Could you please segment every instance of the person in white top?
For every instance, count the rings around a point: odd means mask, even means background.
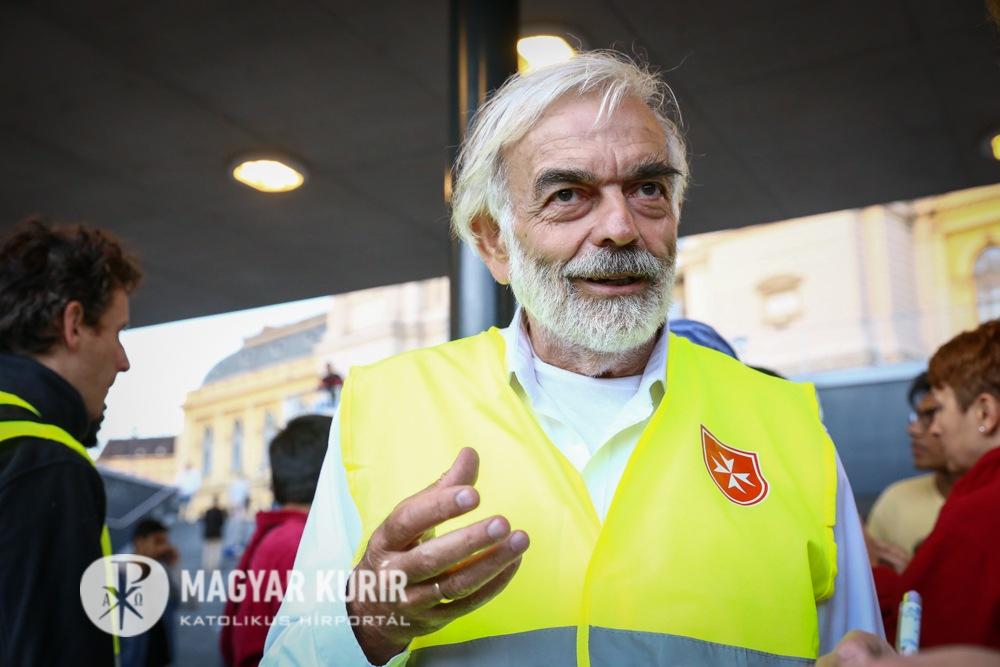
[[[193,495],[197,492],[201,485],[201,476],[199,471],[192,464],[187,463],[184,468],[177,473],[174,484],[178,489],[178,519],[182,521],[191,521],[192,519],[188,515],[188,508]]]
[[[453,202],[453,226],[478,249],[497,281],[510,284],[521,306],[511,326],[501,331],[508,384],[555,448],[580,474],[599,521],[604,523],[630,458],[665,395],[670,338],[664,333],[674,272],[678,220],[688,171],[683,142],[670,114],[664,85],[658,78],[616,54],[590,53],[530,76],[512,78],[480,113],[463,149]],[[306,584],[331,571],[351,572],[352,583],[391,567],[407,574],[406,600],[348,601],[308,593],[286,598],[270,632],[262,664],[403,664],[413,638],[434,632],[494,600],[515,577],[529,546],[529,536],[500,515],[447,532],[436,526],[475,508],[481,502],[475,484],[480,462],[474,450],[463,449],[449,471],[418,494],[404,498],[374,532],[366,536],[341,455],[341,413],[331,428],[331,443],[294,567]],[[831,533],[837,547],[833,595],[815,605],[820,651],[829,651],[850,628],[883,633],[863,536],[850,487],[836,458],[836,519]],[[405,625],[350,623],[350,618],[405,618]],[[493,664],[520,664],[516,646],[507,658],[496,654]],[[367,538],[367,547],[353,571],[354,555]],[[757,663],[748,664],[803,664],[778,656],[773,662]],[[470,657],[460,652],[451,657],[461,663]]]

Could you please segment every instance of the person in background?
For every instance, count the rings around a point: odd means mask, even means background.
[[[227,520],[227,512],[219,506],[218,496],[213,496],[212,505],[205,513],[203,517],[203,533],[204,537],[203,548],[202,568],[208,573],[218,569],[220,565],[222,556],[222,539],[224,527]]]
[[[175,485],[178,489],[178,516],[179,520],[184,521],[189,520],[188,515],[188,509],[191,499],[200,487],[201,483],[201,474],[189,461],[181,471],[179,471],[175,480]]]
[[[122,667],[165,667],[174,663],[176,652],[176,624],[175,615],[176,605],[179,598],[179,578],[177,572],[179,554],[176,548],[170,541],[167,527],[157,519],[145,519],[136,524],[132,538],[133,553],[160,562],[166,569],[170,583],[170,596],[164,613],[151,629],[139,635],[121,638]]]
[[[105,409],[105,398],[117,375],[130,369],[128,358],[119,338],[129,320],[129,298],[143,277],[136,260],[128,255],[121,243],[106,231],[82,225],[59,227],[34,218],[18,226],[0,246],[0,665],[113,665],[116,641],[89,620],[80,602],[81,577],[89,565],[103,556],[111,556],[110,540],[105,526],[106,500],[104,485],[86,448],[97,445],[96,435]]]
[[[732,347],[713,327],[700,321],[688,319],[675,319],[668,322],[669,331],[694,343],[713,349],[733,358],[738,359],[736,352]]]
[[[320,600],[315,588],[285,599],[279,615],[289,623],[271,626],[264,662],[308,664],[335,659],[341,666],[413,661],[429,664],[643,664],[667,654],[686,664],[804,664],[835,643],[852,627],[882,632],[867,554],[849,483],[818,413],[814,388],[768,377],[729,357],[669,333],[667,323],[677,250],[677,230],[689,167],[670,92],[657,76],[612,52],[591,52],[507,81],[478,112],[460,152],[452,201],[452,228],[480,254],[497,282],[510,284],[520,306],[509,326],[351,370],[345,382],[320,481],[295,564],[307,583],[329,571],[349,573],[352,582],[405,578],[404,597]],[[338,618],[333,627],[312,623],[314,617]]]
[[[242,552],[247,540],[248,529],[247,522],[250,514],[251,492],[249,481],[242,472],[237,472],[229,484],[227,496],[228,516],[227,528],[225,533],[223,554],[227,557],[237,556]]]
[[[333,408],[336,408],[339,403],[340,392],[343,385],[343,379],[340,374],[336,373],[331,363],[327,362],[325,366],[325,373],[321,380],[320,388],[328,392]]]
[[[235,570],[264,577],[264,581],[276,575],[281,577],[281,591],[286,590],[288,574],[292,569],[309,510],[314,497],[330,433],[331,416],[307,415],[294,418],[270,443],[269,450],[274,498],[280,509],[257,513],[256,530]],[[268,629],[281,604],[281,599],[255,599],[249,593],[242,601],[228,600],[223,613],[230,621],[221,628],[220,647],[225,664],[230,667],[247,667],[257,665],[262,657]]]
[[[919,545],[931,531],[942,506],[961,473],[949,471],[941,441],[937,435],[928,431],[938,409],[926,372],[922,372],[912,381],[907,398],[914,412],[907,429],[910,440],[914,467],[929,473],[896,482],[887,487],[876,500],[868,516],[867,530],[871,538],[870,551],[873,556],[873,565],[888,565],[901,573]]]
[[[901,574],[885,566],[875,567],[874,572],[888,640],[894,641],[899,603],[905,591],[915,590],[924,598],[920,639],[922,648],[960,643],[1000,649],[1000,567],[997,560],[1000,553],[1000,414],[1000,320],[993,320],[960,334],[943,345],[930,360],[928,375],[937,408],[928,433],[940,438],[949,471],[963,475],[953,486],[933,529]]]

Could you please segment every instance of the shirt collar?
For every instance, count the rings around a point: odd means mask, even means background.
[[[508,371],[508,379],[512,385],[517,382],[534,404],[539,393],[539,389],[534,370],[535,354],[526,327],[526,315],[519,304],[509,326],[499,331],[505,343],[505,365]],[[640,385],[639,392],[649,396],[654,404],[658,404],[666,389],[666,368],[668,352],[668,324],[665,322],[645,367]]]

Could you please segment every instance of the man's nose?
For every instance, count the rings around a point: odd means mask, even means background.
[[[598,210],[599,220],[594,231],[595,236],[594,241],[595,245],[606,246],[606,245],[625,246],[635,242],[638,238],[637,220],[634,212],[630,206],[627,195],[616,189],[603,195]]]
[[[130,368],[130,362],[124,348],[122,348],[118,367],[118,372],[127,372]]]

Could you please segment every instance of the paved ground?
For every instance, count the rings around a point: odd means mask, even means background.
[[[217,667],[222,665],[218,647],[218,627],[208,623],[223,612],[224,603],[220,601],[211,601],[203,603],[182,605],[179,613],[180,621],[187,621],[191,626],[180,622],[176,644],[178,655],[174,664],[180,667]],[[202,547],[202,527],[200,523],[178,523],[171,527],[170,533],[172,542],[177,546],[180,553],[181,568],[188,571],[190,576],[194,576],[201,567]],[[224,577],[238,563],[238,557],[234,555],[224,555],[221,568]],[[248,522],[242,526],[245,538],[250,536],[252,528]],[[196,625],[198,617],[202,618],[203,625]]]

